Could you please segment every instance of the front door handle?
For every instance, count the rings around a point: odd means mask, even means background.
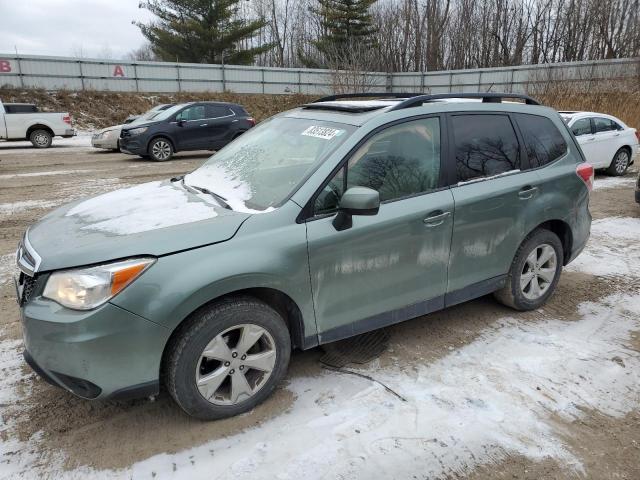
[[[532,186],[525,186],[520,190],[518,194],[519,198],[524,199],[529,199],[533,197],[538,190],[538,187]]]
[[[203,124],[198,125],[201,127],[205,127],[209,124],[205,123]]]
[[[429,216],[423,219],[423,223],[428,227],[435,227],[443,224],[446,219],[450,216],[450,212],[435,211],[437,212],[432,212]]]

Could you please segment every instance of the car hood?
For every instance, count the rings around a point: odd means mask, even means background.
[[[105,133],[105,132],[113,130],[121,130],[123,126],[124,125],[117,125],[113,126],[107,127],[97,131],[96,133],[99,134]]]
[[[212,197],[187,190],[179,183],[167,181],[147,183],[82,200],[54,210],[29,229],[27,234],[30,245],[42,259],[38,271],[46,271],[98,263],[121,258],[144,255],[160,256],[182,250],[225,241],[233,237],[243,223],[251,214],[223,209]]]

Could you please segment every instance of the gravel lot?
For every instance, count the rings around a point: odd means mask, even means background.
[[[405,402],[367,379],[320,368],[321,349],[295,354],[286,381],[271,399],[245,416],[206,424],[186,417],[163,393],[157,399],[120,403],[95,403],[79,400],[37,378],[21,361],[21,329],[11,281],[15,247],[26,227],[50,210],[70,200],[152,180],[162,179],[194,169],[209,156],[209,152],[179,153],[173,161],[159,164],[120,154],[92,151],[85,136],[67,141],[54,140],[54,148],[40,152],[19,144],[0,144],[0,444],[0,478],[292,478],[501,478],[604,478],[640,479],[640,206],[633,202],[633,172],[621,180],[598,176],[592,197],[593,231],[587,251],[564,271],[557,293],[542,311],[523,313],[511,311],[486,297],[392,327],[388,347],[378,360],[351,368],[376,379],[404,397]]]

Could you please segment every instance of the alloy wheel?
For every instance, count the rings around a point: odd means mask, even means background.
[[[615,169],[618,174],[623,174],[628,167],[629,157],[628,153],[624,149],[616,154],[615,163]]]
[[[227,329],[210,341],[204,349],[196,366],[196,385],[201,395],[208,401],[217,405],[235,405],[246,400],[256,394],[265,384],[271,375],[276,363],[276,351],[274,339],[266,329],[254,324],[241,324]]]
[[[542,244],[532,250],[532,252],[526,258],[520,278],[520,286],[523,296],[529,300],[537,300],[545,294],[552,284],[556,274],[557,264],[557,257],[554,248],[548,244]]]
[[[159,140],[153,144],[152,149],[153,156],[159,160],[164,160],[168,159],[171,153],[171,147],[167,142],[163,140]]]

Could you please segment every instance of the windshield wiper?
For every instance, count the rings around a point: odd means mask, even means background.
[[[227,199],[224,197],[206,188],[191,185],[187,185],[182,177],[181,181],[186,188],[191,188],[199,191],[203,193],[214,197],[221,206],[226,209],[233,210],[229,204],[227,203]]]

